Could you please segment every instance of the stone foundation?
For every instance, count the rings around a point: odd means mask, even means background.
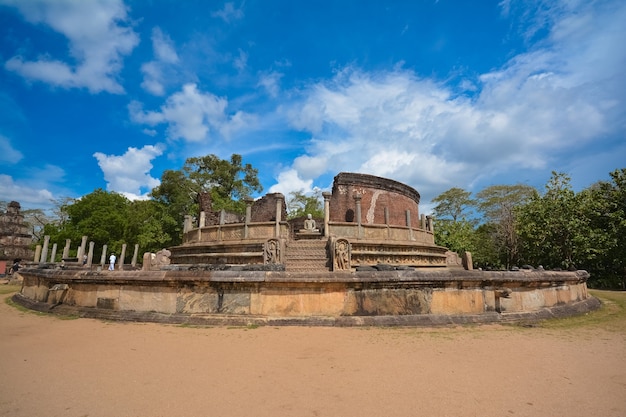
[[[378,324],[435,324],[455,322],[486,322],[516,320],[555,315],[554,311],[587,311],[598,306],[586,291],[586,271],[566,272],[534,271],[499,272],[467,271],[457,269],[435,270],[407,270],[292,274],[274,271],[191,271],[187,270],[94,272],[36,269],[21,270],[25,281],[21,293],[14,297],[17,302],[38,310],[94,317],[186,323],[191,321],[224,324],[248,322],[261,324],[268,323],[341,325]]]

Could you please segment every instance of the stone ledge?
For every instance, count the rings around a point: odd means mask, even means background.
[[[17,293],[11,297],[15,303],[35,311],[65,316],[77,316],[84,318],[132,322],[148,322],[181,325],[213,326],[309,326],[344,327],[374,326],[389,327],[434,327],[472,324],[529,323],[555,318],[562,318],[586,313],[598,309],[602,303],[594,296],[579,302],[529,312],[509,313],[488,312],[480,314],[466,315],[442,315],[424,314],[418,315],[350,316],[329,317],[325,316],[289,317],[273,317],[246,315],[201,314],[170,314],[151,312],[123,311],[63,305],[53,305],[33,301]]]

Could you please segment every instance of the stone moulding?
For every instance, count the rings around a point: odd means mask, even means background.
[[[30,308],[56,313],[124,320],[215,325],[264,324],[347,326],[366,325],[432,325],[458,323],[480,323],[538,319],[573,314],[598,308],[599,302],[587,294],[586,281],[589,275],[584,271],[567,272],[537,271],[476,271],[427,269],[353,272],[327,272],[296,274],[278,271],[212,271],[190,270],[90,272],[28,268],[22,271],[24,283],[21,293],[14,295],[15,301]]]

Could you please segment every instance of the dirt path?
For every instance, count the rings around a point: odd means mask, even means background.
[[[0,416],[30,417],[43,416],[333,416],[570,416],[626,416],[626,334],[601,330],[555,330],[494,326],[447,329],[313,328],[194,328],[149,324],[111,323],[88,319],[66,320],[19,311],[0,300]]]

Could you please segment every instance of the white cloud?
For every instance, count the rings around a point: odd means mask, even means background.
[[[228,2],[224,4],[223,9],[212,12],[210,16],[221,18],[224,22],[229,23],[232,21],[241,19],[244,16],[243,7],[237,8],[235,7],[233,2]]]
[[[254,120],[253,116],[240,111],[229,117],[226,113],[228,103],[226,99],[218,97],[210,93],[204,93],[198,90],[196,84],[185,84],[181,91],[171,95],[161,107],[159,111],[144,111],[140,103],[132,102],[129,106],[130,117],[135,122],[152,126],[164,123],[168,125],[167,132],[169,139],[182,139],[192,142],[198,142],[206,140],[218,134],[227,138],[235,132],[246,127]]]
[[[293,191],[298,191],[302,190],[307,195],[313,193],[313,182],[311,179],[307,180],[300,179],[298,172],[296,170],[290,169],[280,173],[278,177],[278,183],[269,188],[269,193],[281,193],[286,196]]]
[[[160,184],[159,180],[150,176],[150,171],[153,167],[152,160],[161,155],[163,151],[160,146],[147,145],[140,149],[129,147],[125,154],[121,155],[107,155],[97,152],[93,155],[97,160],[107,182],[107,190],[120,193],[131,199],[143,199],[152,189]]]
[[[102,0],[84,1],[62,0],[34,0],[30,1],[10,0],[0,0],[0,4],[10,5],[18,8],[28,22],[35,24],[45,24],[68,38],[70,58],[52,59],[44,55],[33,61],[20,55],[13,56],[5,64],[6,69],[13,71],[30,80],[39,81],[65,88],[86,88],[93,93],[104,91],[112,93],[121,93],[125,91],[116,78],[122,67],[122,57],[130,53],[140,40],[137,35],[127,24],[128,19],[126,6],[119,0]]]
[[[263,87],[267,92],[273,98],[277,97],[280,90],[280,81],[284,74],[274,71],[267,72],[259,74],[259,80],[257,84],[258,87]]]
[[[37,188],[22,182],[15,182],[12,177],[8,175],[0,174],[0,194],[5,201],[19,201],[23,208],[27,208],[30,206],[48,206],[53,198],[53,194],[48,190],[44,188]]]
[[[165,87],[166,79],[172,78],[174,70],[174,66],[179,63],[179,58],[177,54],[172,40],[157,27],[152,30],[152,42],[155,60],[142,64],[141,71],[143,73],[144,79],[141,85],[144,89],[154,95],[161,96],[165,94]]]
[[[502,67],[463,83],[470,96],[457,95],[452,88],[402,69],[372,73],[349,67],[340,72],[331,80],[310,84],[284,112],[292,128],[310,133],[311,139],[305,154],[299,157],[278,176],[278,184],[271,188],[285,190],[296,178],[313,179],[327,173],[354,171],[389,177],[410,184],[428,199],[452,186],[467,187],[477,178],[515,172],[552,169],[555,164],[565,165],[572,149],[587,147],[608,137],[624,137],[626,122],[626,81],[623,71],[626,66],[626,49],[619,45],[626,37],[626,3],[614,3],[609,7],[596,7],[592,13],[584,2],[572,3],[581,8],[564,14],[563,9],[555,9],[549,35],[526,52],[513,57]]]
[[[233,63],[234,67],[239,71],[244,71],[247,65],[248,55],[248,54],[241,49],[239,49],[239,55],[234,58]]]
[[[10,164],[14,164],[18,162],[23,158],[23,154],[17,150],[13,148],[8,138],[0,134],[0,162],[5,162]]]

